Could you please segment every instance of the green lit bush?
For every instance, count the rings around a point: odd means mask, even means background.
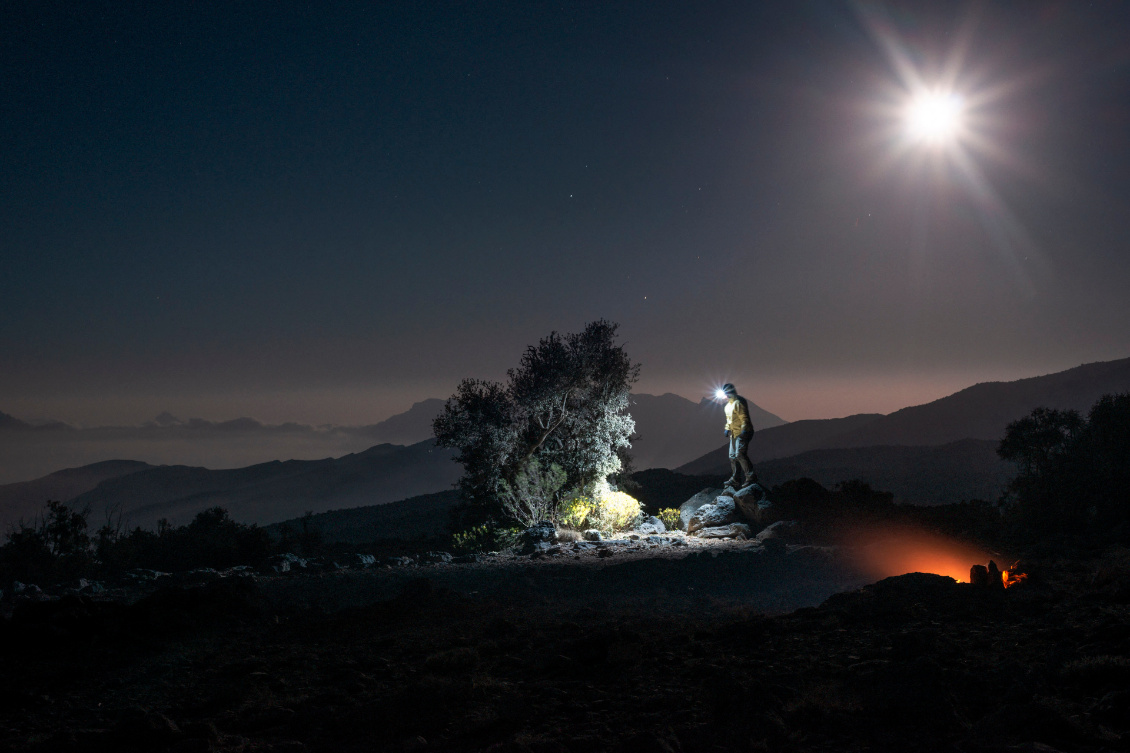
[[[667,528],[672,530],[679,528],[680,518],[679,510],[675,508],[665,508],[660,510],[658,516]]]
[[[558,506],[557,515],[557,521],[563,525],[575,529],[583,529],[590,515],[594,511],[596,506],[592,499],[581,494],[567,499]]]
[[[458,554],[484,553],[490,551],[499,551],[512,548],[518,544],[523,529],[499,527],[488,524],[482,524],[454,534],[452,538],[452,548]]]

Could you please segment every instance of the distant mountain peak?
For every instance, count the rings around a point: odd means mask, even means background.
[[[29,429],[33,427],[29,424],[14,417],[6,413],[0,412],[0,429]]]

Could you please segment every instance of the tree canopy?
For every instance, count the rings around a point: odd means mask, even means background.
[[[620,454],[628,450],[635,423],[627,411],[630,387],[639,378],[639,364],[633,364],[622,346],[615,343],[617,325],[603,319],[587,324],[580,333],[564,334],[553,332],[525,350],[518,366],[509,370],[505,384],[474,379],[464,379],[432,426],[439,445],[458,449],[457,460],[465,467],[460,486],[465,498],[474,503],[492,506],[535,459],[541,468],[559,467],[564,475],[566,489],[589,489],[621,468]]]

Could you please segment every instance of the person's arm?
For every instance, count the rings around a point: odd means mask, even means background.
[[[747,435],[754,433],[754,429],[747,405],[745,401],[740,401],[739,403],[741,411],[742,429],[740,434]]]

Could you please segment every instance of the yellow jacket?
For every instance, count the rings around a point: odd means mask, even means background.
[[[752,434],[754,430],[750,417],[747,402],[742,396],[736,396],[729,399],[725,407],[726,422],[725,429],[729,430],[732,436],[739,436],[743,434]]]

